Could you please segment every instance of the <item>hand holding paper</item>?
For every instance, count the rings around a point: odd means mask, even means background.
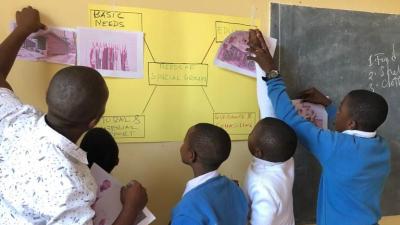
[[[93,164],[91,168],[91,172],[96,181],[98,188],[97,195],[97,199],[93,207],[96,213],[94,220],[94,225],[147,225],[156,220],[154,216],[145,206],[147,202],[147,196],[146,191],[138,181],[132,181],[124,187],[109,174],[96,164]]]
[[[129,208],[135,211],[136,211],[140,212],[146,205],[148,201],[146,190],[138,181],[134,180],[130,182],[125,186],[121,188],[121,204],[122,202],[124,208]]]
[[[249,33],[249,49],[248,49],[251,54],[247,59],[252,60],[256,62],[265,72],[269,72],[272,70],[277,70],[277,68],[274,63],[273,60],[273,53],[270,52],[271,49],[269,49],[267,44],[264,39],[262,34],[261,31],[257,30],[250,30]]]
[[[301,92],[299,96],[299,98],[304,100],[304,101],[316,104],[318,104],[322,105],[326,107],[331,104],[332,101],[327,97],[323,94],[317,89],[313,87],[313,88],[308,89]]]

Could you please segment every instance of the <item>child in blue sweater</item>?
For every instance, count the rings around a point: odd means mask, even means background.
[[[231,141],[229,136],[226,131],[219,127],[205,123],[200,123],[190,128],[187,133],[180,150],[182,162],[188,165],[192,168],[195,177],[187,183],[185,191],[181,200],[173,210],[171,224],[174,225],[245,225],[247,221],[248,210],[246,198],[238,185],[226,177],[221,175],[216,171],[219,167],[229,156],[231,148]]]
[[[317,212],[317,225],[372,225],[377,224],[381,217],[380,202],[384,184],[390,172],[390,151],[384,139],[376,134],[376,130],[386,119],[388,111],[388,105],[383,97],[375,93],[364,90],[351,91],[343,100],[336,115],[335,131],[324,130],[317,127],[310,122],[298,115],[287,94],[285,84],[280,76],[259,30],[250,30],[251,41],[249,50],[253,55],[248,58],[256,61],[267,74],[265,78],[268,89],[268,95],[274,108],[276,116],[283,120],[295,130],[300,141],[319,161],[323,168],[320,181]],[[303,97],[314,103],[326,105],[330,115],[334,111],[330,101],[314,88],[305,92]]]

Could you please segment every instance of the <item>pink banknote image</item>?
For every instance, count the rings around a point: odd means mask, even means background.
[[[249,32],[245,31],[236,31],[227,37],[221,45],[216,57],[215,64],[219,66],[224,68],[233,70],[236,72],[242,73],[246,75],[249,74],[255,74],[256,71],[255,62],[247,59],[248,54],[246,50],[248,48],[248,44]]]
[[[112,184],[110,180],[106,179],[101,183],[101,184],[99,188],[100,188],[100,192],[106,191],[108,189],[112,186]]]
[[[221,44],[214,62],[216,66],[238,73],[249,76],[255,78],[256,76],[256,66],[255,62],[247,59],[249,54],[246,50],[249,46],[248,47],[249,31],[236,31],[228,36]],[[276,45],[277,40],[273,38],[264,37],[270,53],[273,57],[275,51]]]
[[[300,115],[307,120],[308,120],[313,123],[318,127],[323,129],[327,129],[328,127],[328,117],[327,113],[325,109],[322,105],[319,105],[307,102],[303,102],[302,100],[298,99],[297,99],[292,101],[292,102],[296,109],[299,114]]]
[[[72,65],[76,64],[77,49],[76,48],[76,34],[75,30],[71,29],[63,28],[51,28],[51,27],[44,31],[40,31],[36,33],[31,35],[26,39],[18,53],[18,58],[21,59],[33,61],[42,61],[61,64]],[[11,26],[13,30],[16,26],[15,22]]]
[[[143,73],[144,62],[143,45],[144,41],[142,32],[132,32],[120,31],[102,30],[86,28],[79,28],[77,31],[78,61],[78,65],[87,66],[96,69],[104,76],[128,78],[143,78]]]

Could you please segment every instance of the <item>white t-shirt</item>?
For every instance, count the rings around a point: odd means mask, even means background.
[[[94,212],[91,207],[96,197],[96,184],[87,166],[86,153],[73,143],[47,125],[44,115],[31,106],[22,104],[12,91],[0,87],[0,219],[0,224],[9,224],[60,225],[64,224],[91,225]]]
[[[270,162],[253,157],[252,161],[248,169],[245,180],[244,189],[245,194],[248,199],[250,206],[250,225],[294,225],[293,201],[292,192],[294,177],[294,160],[292,158],[285,162],[281,163],[276,163]]]

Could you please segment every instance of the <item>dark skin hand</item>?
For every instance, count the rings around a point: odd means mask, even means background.
[[[317,89],[313,87],[313,88],[308,89],[303,91],[299,94],[299,98],[304,100],[304,101],[316,104],[318,104],[322,105],[326,107],[332,103],[332,101],[323,94]]]
[[[40,16],[38,10],[35,9],[29,6],[20,11],[16,12],[16,19],[17,27],[0,45],[0,87],[4,87],[10,89],[11,87],[6,80],[9,73],[13,65],[19,50],[23,43],[29,35],[41,29],[46,29],[46,26],[40,22]]]
[[[251,29],[250,31],[249,29],[249,45],[248,52],[252,54],[247,58],[256,62],[257,62],[260,67],[267,73],[268,73],[272,70],[277,70],[277,66],[273,63],[273,58],[270,53],[266,43],[262,34],[260,30],[255,30]]]
[[[112,225],[131,225],[135,222],[137,217],[146,205],[148,201],[146,190],[139,182],[135,181],[130,181],[126,186],[121,189],[121,202],[123,206],[122,210],[117,218]]]

